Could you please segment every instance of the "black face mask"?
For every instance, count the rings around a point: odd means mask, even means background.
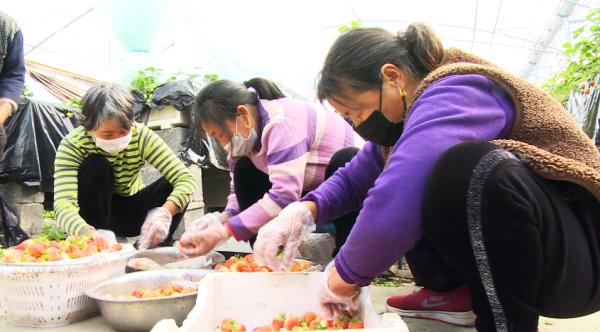
[[[404,122],[396,123],[390,122],[381,112],[376,110],[364,121],[358,126],[353,129],[364,139],[368,141],[371,141],[382,146],[390,147],[394,145],[400,137],[404,128]]]
[[[382,113],[383,83],[380,86],[380,92],[379,109],[375,110],[368,118],[359,125],[354,128],[357,133],[364,139],[386,147],[394,146],[397,141],[400,137],[404,128],[404,121],[397,123],[390,122]],[[404,107],[406,111],[406,102],[403,97]]]

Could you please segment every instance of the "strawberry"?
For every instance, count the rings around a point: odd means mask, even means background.
[[[332,328],[337,328],[346,329],[348,325],[348,323],[344,321],[338,320],[333,320],[332,323]]]
[[[31,245],[30,245],[27,250],[28,250],[30,255],[36,258],[37,258],[41,257],[45,249],[43,244],[39,243],[35,243]]]
[[[312,322],[312,321],[316,319],[317,316],[316,313],[312,312],[305,312],[303,320],[308,324]]]
[[[221,324],[221,330],[224,332],[237,332],[246,331],[246,330],[245,326],[232,319],[224,319]]]
[[[301,321],[302,321],[302,317],[298,317],[292,316],[293,317],[288,317],[285,322],[285,328],[288,330],[292,330],[295,326],[299,326]]]
[[[285,313],[280,313],[280,314],[272,319],[271,326],[278,331],[279,329],[283,328],[286,320],[286,316]]]
[[[356,318],[352,318],[349,323],[348,321],[347,329],[363,329],[364,327],[364,323]]]
[[[215,270],[217,271],[226,272],[230,272],[229,268],[224,264],[223,263],[219,263],[215,266]]]
[[[116,243],[112,244],[112,245],[110,249],[110,251],[118,251],[122,250],[122,244],[120,243]]]
[[[131,294],[133,297],[140,298],[142,297],[142,294],[140,290],[134,290]]]
[[[17,245],[12,248],[16,249],[21,250],[26,250],[28,246],[32,244],[33,243],[31,239],[29,239],[24,241],[23,241]]]

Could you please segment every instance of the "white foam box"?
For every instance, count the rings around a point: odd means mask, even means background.
[[[273,317],[282,312],[297,316],[309,311],[322,315],[319,305],[318,295],[323,277],[323,272],[312,272],[308,273],[217,273],[209,274],[199,282],[198,295],[196,304],[179,329],[173,321],[160,321],[151,332],[166,332],[219,331],[218,326],[224,318],[232,318],[245,325],[249,332],[256,327],[270,324]],[[359,317],[365,324],[365,329],[355,329],[346,331],[399,332],[408,332],[408,328],[404,322],[397,314],[387,313],[380,317],[376,314],[370,299],[368,288],[365,288],[359,299],[361,305]]]

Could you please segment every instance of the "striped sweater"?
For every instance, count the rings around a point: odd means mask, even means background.
[[[78,127],[63,139],[56,153],[54,183],[54,205],[55,215],[61,228],[70,234],[83,234],[91,228],[79,215],[78,197],[78,170],[80,165],[88,156],[100,154],[105,156],[112,167],[114,179],[114,193],[123,196],[131,196],[139,192],[143,187],[140,171],[147,161],[164,176],[174,188],[168,199],[182,208],[188,204],[191,196],[196,189],[197,185],[194,177],[161,138],[142,124],[136,123],[132,126],[132,139],[126,149],[116,154],[110,154],[97,147],[90,133],[82,127]]]
[[[233,175],[231,183],[231,190],[225,211],[234,216],[227,221],[229,228],[237,240],[247,240],[257,233],[259,228],[276,216],[284,207],[300,198],[302,192],[314,189],[324,180],[325,170],[333,154],[342,148],[360,145],[362,141],[344,119],[332,111],[327,110],[316,104],[312,104],[288,98],[268,101],[260,100],[258,104],[257,130],[260,138],[248,157],[258,169],[267,174],[272,185],[268,193],[256,203],[241,213],[234,190]],[[228,160],[231,172],[233,172],[238,159],[230,156]]]

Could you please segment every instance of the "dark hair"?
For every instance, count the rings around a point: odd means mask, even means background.
[[[420,23],[415,23],[408,26],[405,32],[395,35],[381,28],[360,28],[352,29],[338,37],[329,51],[324,64],[317,87],[318,98],[322,101],[329,96],[342,96],[345,87],[360,91],[375,89],[381,84],[380,69],[385,63],[392,63],[416,79],[421,79],[440,65],[444,55],[444,51],[441,41],[433,31],[425,25]]]
[[[273,100],[286,97],[276,84],[268,80],[261,78],[253,78],[241,84],[228,80],[220,80],[210,83],[200,91],[196,97],[194,107],[194,118],[196,125],[207,122],[216,124],[225,129],[225,119],[235,119],[237,107],[242,104],[249,104],[256,105],[259,99]],[[254,91],[249,90],[251,87]]]
[[[98,127],[104,121],[110,120],[115,121],[123,128],[129,130],[134,122],[134,118],[133,105],[134,101],[131,93],[122,87],[116,84],[99,84],[90,88],[85,94],[82,99],[82,109],[80,117],[80,124],[87,130],[92,130]]]

